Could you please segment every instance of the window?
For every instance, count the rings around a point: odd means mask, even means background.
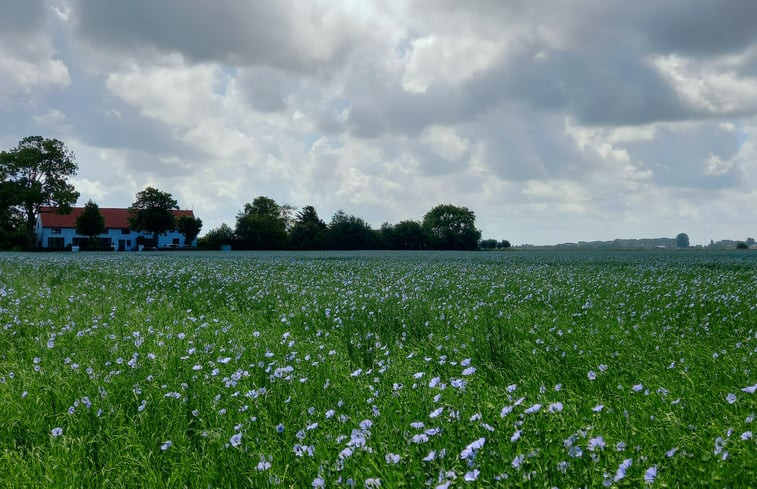
[[[48,240],[48,248],[59,249],[65,248],[64,247],[64,238],[60,237],[56,237],[56,238],[49,237]]]
[[[51,230],[51,234],[61,234],[61,229],[59,228],[52,228]]]
[[[127,235],[130,234],[130,229],[128,228],[122,228],[121,230],[121,234],[123,235]]]

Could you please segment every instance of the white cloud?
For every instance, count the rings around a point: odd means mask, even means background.
[[[61,60],[48,58],[42,53],[34,59],[18,58],[14,52],[9,52],[0,46],[0,72],[4,74],[0,79],[0,101],[7,100],[13,97],[20,97],[26,99],[34,98],[38,90],[58,89],[68,87],[71,81],[67,66]],[[53,56],[52,50],[47,49],[47,56]]]
[[[183,207],[192,206],[209,229],[232,221],[243,204],[262,194],[299,207],[312,203],[326,221],[340,207],[375,224],[420,218],[434,205],[446,201],[474,209],[485,235],[518,242],[547,242],[690,233],[693,243],[735,235],[757,219],[753,204],[757,183],[757,37],[748,16],[754,2],[727,0],[731,9],[706,3],[612,2],[566,3],[433,0],[414,2],[257,2],[176,0],[105,3],[88,0],[30,0],[11,5],[0,20],[0,102],[0,141],[14,141],[36,132],[62,138],[76,152],[81,169],[75,185],[104,206],[129,206],[136,192],[150,184],[173,193]]]
[[[456,85],[471,78],[476,74],[492,66],[496,58],[502,52],[503,44],[499,39],[492,39],[469,37],[444,37],[432,35],[414,39],[411,43],[406,66],[402,79],[402,87],[409,92],[425,92],[431,84],[445,84]]]
[[[735,70],[729,69],[725,71],[717,69],[709,63],[694,60],[677,55],[657,56],[653,61],[654,65],[671,84],[683,99],[696,109],[708,114],[717,115],[752,113],[757,109],[757,78],[740,76]]]

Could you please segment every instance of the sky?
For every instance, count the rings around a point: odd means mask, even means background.
[[[0,148],[8,150],[29,134],[60,139],[75,153],[79,171],[73,182],[80,194],[79,206],[92,199],[102,207],[127,207],[147,185],[167,191],[204,221],[203,233],[225,222],[232,225],[243,205],[261,194],[298,208],[312,204],[326,223],[340,208],[374,225],[421,219],[433,206],[447,202],[474,210],[483,237],[537,244],[629,238],[673,237],[685,231],[694,245],[757,235],[757,3],[753,0],[474,0],[278,1],[236,0],[0,0]]]

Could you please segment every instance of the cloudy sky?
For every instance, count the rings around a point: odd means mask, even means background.
[[[511,240],[515,244],[667,236],[688,232],[693,244],[757,235],[757,3],[753,0],[511,0],[258,1],[254,0],[0,0],[0,149],[10,149],[28,134],[61,139],[75,152],[80,171],[74,182],[84,202],[91,198],[104,207],[129,206],[138,191],[149,185],[172,193],[183,208],[193,208],[208,230],[233,219],[245,203],[262,194],[297,207],[313,205],[326,221],[340,208],[373,224],[420,218],[435,204],[451,203],[472,208],[485,237]]]

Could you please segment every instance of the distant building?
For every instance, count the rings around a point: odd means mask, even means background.
[[[37,246],[46,249],[65,249],[71,246],[78,246],[87,241],[88,237],[76,234],[76,219],[83,212],[84,207],[76,207],[68,214],[57,214],[55,208],[43,206],[38,217],[35,230]],[[130,214],[128,209],[118,208],[99,208],[105,220],[105,233],[98,236],[101,247],[106,249],[112,246],[117,251],[135,251],[139,249],[139,244],[145,242],[148,246],[152,246],[153,235],[149,233],[137,232],[131,229],[128,219]],[[184,242],[184,236],[175,229],[163,235],[159,235],[157,247],[181,247]],[[172,210],[176,219],[182,216],[194,217],[193,210]],[[191,245],[196,247],[196,239]]]

